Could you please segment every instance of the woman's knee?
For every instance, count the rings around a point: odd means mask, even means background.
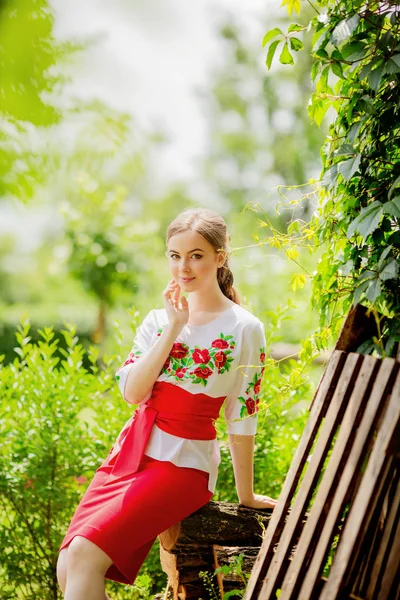
[[[61,590],[64,595],[65,592],[67,577],[67,560],[68,548],[63,548],[60,552],[58,557],[56,570],[58,583]]]
[[[68,547],[68,556],[67,561],[68,565],[68,569],[94,569],[99,570],[105,573],[109,567],[113,562],[111,558],[100,548],[95,543],[84,537],[78,535],[73,538]]]

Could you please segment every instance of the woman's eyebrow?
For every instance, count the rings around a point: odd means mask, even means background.
[[[201,250],[199,251],[204,252],[203,250],[199,248],[196,248],[188,252],[188,254],[197,250]],[[171,249],[170,251],[169,249],[169,252],[173,252],[178,254],[180,253],[176,251]]]

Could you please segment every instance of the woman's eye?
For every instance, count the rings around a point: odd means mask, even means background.
[[[171,258],[178,257],[179,259],[179,255],[173,254],[169,255],[170,257]],[[202,255],[196,254],[191,255],[194,256],[195,256],[199,258],[200,260],[202,257]]]

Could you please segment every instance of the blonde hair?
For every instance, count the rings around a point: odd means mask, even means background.
[[[220,288],[224,295],[234,302],[240,305],[240,296],[233,286],[234,281],[234,277],[229,265],[229,255],[230,251],[229,246],[230,237],[227,231],[227,227],[223,217],[211,209],[205,208],[188,208],[179,214],[168,226],[166,237],[166,244],[172,236],[187,231],[195,231],[204,237],[214,248],[216,252],[226,251],[227,255],[225,263],[217,269],[217,278]]]

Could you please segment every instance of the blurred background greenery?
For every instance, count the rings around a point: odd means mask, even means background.
[[[307,104],[312,89],[307,51],[295,69],[278,63],[268,72],[261,43],[264,32],[287,19],[278,2],[253,1],[236,8],[223,1],[190,3],[191,9],[172,1],[160,4],[118,0],[108,7],[103,2],[61,3],[42,0],[0,0],[0,234],[0,325],[3,366],[19,361],[15,333],[22,319],[30,319],[32,341],[40,339],[39,329],[52,326],[61,347],[69,349],[61,332],[71,323],[85,350],[95,344],[100,354],[117,357],[110,369],[129,351],[133,334],[131,326],[152,307],[162,308],[161,293],[169,279],[164,251],[167,224],[184,208],[198,205],[212,207],[225,217],[232,240],[232,268],[243,304],[264,321],[270,352],[279,341],[300,350],[302,341],[317,328],[318,315],[309,309],[310,288],[306,279],[318,263],[319,249],[312,253],[306,248],[293,255],[265,241],[266,231],[260,219],[284,234],[291,220],[307,220],[313,211],[312,196],[298,203],[310,178],[318,177],[321,168],[319,154],[326,133],[325,122],[319,128],[308,119]],[[264,382],[264,411],[256,448],[256,491],[278,495],[306,418],[306,409],[323,369],[312,364],[295,384],[296,361],[288,360],[269,365]],[[155,544],[141,571],[151,573],[150,585],[134,592],[120,585],[109,584],[115,598],[144,597],[161,589],[165,580],[158,563],[158,548]],[[237,502],[223,422],[220,426],[223,467],[214,499]],[[113,408],[117,416],[110,431],[95,432],[102,440],[99,462],[131,411],[113,391]],[[143,124],[148,102],[154,109],[154,121]],[[139,67],[148,76],[142,92]],[[93,398],[87,398],[87,408],[97,413]],[[193,72],[202,63],[202,76],[195,80]],[[84,368],[92,364],[86,354],[82,356]],[[54,533],[54,548],[60,539],[61,529]],[[41,597],[57,597],[57,592],[43,592]],[[12,424],[4,416],[3,433]],[[163,110],[171,119],[159,123]],[[18,597],[32,597],[19,587]],[[187,153],[188,138],[192,145],[189,160]],[[182,96],[189,99],[184,113]],[[137,87],[126,81],[130,73]]]

